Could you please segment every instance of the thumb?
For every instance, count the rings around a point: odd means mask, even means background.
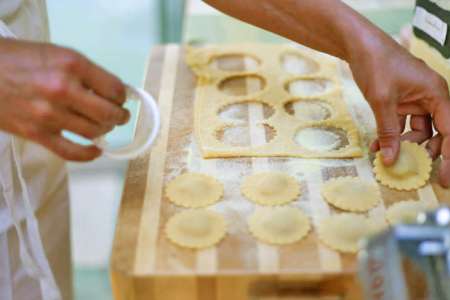
[[[384,103],[373,108],[375,117],[377,125],[378,140],[383,161],[384,164],[388,166],[394,164],[397,158],[400,146],[400,130],[399,119],[397,114],[395,105],[390,103]]]

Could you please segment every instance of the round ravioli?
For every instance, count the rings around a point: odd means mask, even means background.
[[[214,212],[202,209],[200,210],[188,210],[177,214],[170,218],[165,227],[167,237],[174,243],[182,247],[195,249],[211,247],[223,239],[226,233],[226,222],[222,216]]]
[[[258,204],[263,205],[272,206],[285,204],[294,200],[300,195],[300,186],[296,179],[286,174],[278,172],[263,172],[261,173],[254,174],[245,178],[242,184],[241,189],[242,194],[250,200]]]
[[[432,166],[432,161],[424,147],[417,144],[406,141],[402,141],[400,148],[400,152],[397,161],[391,166],[386,166],[382,163],[381,152],[377,152],[374,162],[374,170],[377,180],[388,187],[400,190],[413,190],[422,187],[430,177]]]
[[[298,241],[305,237],[309,231],[311,227],[309,220],[306,214],[299,209],[294,207],[284,206],[282,207],[270,208],[266,207],[257,209],[248,219],[249,229],[252,234],[258,239],[266,243],[275,244],[290,244]]]
[[[392,205],[387,209],[386,214],[386,219],[391,225],[395,225],[401,223],[416,223],[418,214],[422,212],[425,212],[432,209],[436,207],[429,203],[425,203],[420,201],[409,200],[405,201],[398,202]]]
[[[374,207],[381,201],[381,194],[377,184],[362,180],[356,177],[339,177],[337,178],[333,178],[326,182],[322,188],[322,195],[327,202],[339,209],[356,212],[365,212]]]
[[[366,216],[350,213],[344,213],[342,214],[337,214],[322,220],[318,227],[318,237],[324,244],[333,249],[341,252],[356,253],[359,249],[359,244],[362,239],[381,231],[385,228],[385,224],[372,218],[364,217]]]
[[[204,174],[196,173],[185,173],[178,176],[167,185],[166,190],[166,195],[170,201],[180,206],[191,208],[198,208],[210,205],[220,200],[223,195],[223,186],[219,181],[212,177]]]

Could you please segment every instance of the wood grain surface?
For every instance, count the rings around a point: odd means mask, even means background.
[[[193,104],[195,99],[195,78],[184,62],[185,50],[177,45],[155,47],[149,59],[145,88],[158,100],[162,121],[161,131],[157,142],[150,152],[130,162],[116,228],[111,261],[111,277],[114,295],[117,300],[153,299],[220,300],[269,299],[362,299],[355,277],[356,256],[332,251],[319,242],[314,229],[304,240],[291,245],[275,247],[258,242],[248,232],[246,219],[256,206],[240,195],[238,186],[243,176],[262,170],[275,170],[284,171],[298,178],[302,186],[302,196],[291,205],[300,207],[310,216],[314,228],[321,219],[339,211],[331,207],[321,198],[320,189],[323,182],[332,177],[348,175],[355,175],[374,181],[371,169],[371,155],[360,159],[330,160],[314,160],[275,158],[202,159],[192,135]],[[224,200],[211,208],[223,214],[229,225],[227,237],[215,247],[199,251],[183,249],[170,243],[164,233],[164,226],[169,217],[182,209],[171,204],[164,195],[164,187],[167,182],[185,171],[196,171],[212,174],[224,183],[225,193]],[[434,174],[431,183],[415,192],[400,192],[381,187],[384,202],[369,213],[384,219],[385,208],[397,201],[411,199],[450,203],[450,192],[439,187]],[[367,111],[355,107],[352,112],[365,138],[365,151],[369,139],[373,134],[373,127],[367,125]],[[251,140],[264,138],[250,121],[249,128]],[[249,110],[249,121],[258,118],[258,112]],[[344,95],[348,98],[357,98],[356,91],[347,91]],[[251,93],[252,83],[248,82],[246,88]],[[353,100],[347,99],[351,105]]]

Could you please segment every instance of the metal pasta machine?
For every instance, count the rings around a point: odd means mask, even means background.
[[[416,223],[398,225],[363,242],[363,249],[360,253],[359,260],[359,274],[363,287],[365,299],[370,300],[450,300],[450,207],[441,207],[435,211],[419,214]]]

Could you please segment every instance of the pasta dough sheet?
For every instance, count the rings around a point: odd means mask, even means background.
[[[341,78],[336,60],[317,52],[307,51],[284,45],[254,44],[238,44],[234,45],[209,46],[204,48],[189,48],[187,62],[197,76],[197,81],[194,118],[194,131],[204,158],[225,157],[261,157],[280,156],[314,158],[345,158],[362,156],[359,133],[347,108],[343,98]],[[266,131],[265,139],[256,143],[235,143],[238,139],[248,135],[250,141],[255,141],[254,135],[251,131],[251,126],[242,126],[240,121],[221,117],[219,113],[232,106],[241,105],[246,103],[259,104],[251,109],[259,110],[261,117],[257,124]],[[243,68],[231,65],[226,68],[217,67],[217,60],[229,57],[244,57],[245,64]],[[293,63],[283,63],[287,55],[296,58]],[[268,110],[272,110],[272,115],[264,114]],[[227,140],[228,135],[233,136]]]

